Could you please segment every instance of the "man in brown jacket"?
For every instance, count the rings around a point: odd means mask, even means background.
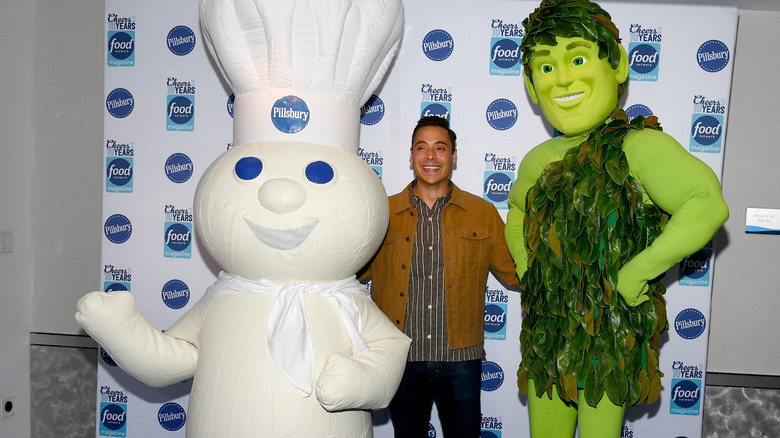
[[[449,180],[457,158],[456,136],[446,119],[438,117],[422,117],[413,131],[410,160],[416,177],[402,192],[389,197],[390,221],[388,232],[382,246],[361,277],[372,279],[372,298],[389,319],[413,340],[402,382],[389,408],[396,438],[427,436],[432,406],[436,402],[444,437],[480,437],[481,362],[483,357],[485,292],[489,269],[505,285],[517,288],[519,281],[504,239],[504,223],[494,206],[481,198],[461,190]]]

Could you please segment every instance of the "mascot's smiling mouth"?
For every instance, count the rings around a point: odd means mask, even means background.
[[[304,242],[309,236],[318,223],[318,219],[309,224],[299,228],[286,230],[274,229],[262,227],[244,218],[250,229],[261,242],[274,249],[281,250],[288,250],[296,248]]]

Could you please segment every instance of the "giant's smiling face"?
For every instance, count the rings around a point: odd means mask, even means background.
[[[278,283],[294,281],[334,281],[354,275],[373,255],[384,237],[389,217],[386,191],[376,173],[354,153],[337,148],[306,143],[286,142],[264,142],[246,144],[233,148],[216,159],[204,174],[196,190],[194,209],[196,230],[204,246],[225,271],[249,279],[264,279]]]

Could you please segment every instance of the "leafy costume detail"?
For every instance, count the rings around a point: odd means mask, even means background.
[[[659,336],[668,329],[664,296],[665,289],[659,277],[648,283],[651,299],[635,307],[630,307],[616,289],[618,270],[633,257],[652,243],[668,220],[668,215],[651,203],[643,203],[643,191],[638,181],[629,175],[629,166],[622,148],[623,140],[630,130],[661,129],[656,117],[638,117],[629,123],[626,113],[618,107],[611,114],[611,120],[592,132],[583,143],[567,151],[562,160],[550,163],[527,194],[524,231],[528,268],[521,280],[523,309],[526,313],[520,338],[524,353],[518,374],[520,391],[526,394],[529,376],[535,380],[537,396],[551,395],[554,386],[563,401],[578,403],[577,388],[583,389],[586,402],[593,407],[602,399],[604,392],[615,405],[654,402],[660,394],[662,373],[658,368]]]

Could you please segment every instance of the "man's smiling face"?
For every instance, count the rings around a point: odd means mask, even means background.
[[[616,106],[618,85],[625,80],[621,68],[613,69],[607,59],[598,59],[599,49],[597,44],[581,38],[564,38],[558,37],[556,46],[539,45],[534,47],[534,52],[529,62],[532,83],[526,77],[526,82],[534,102],[540,104],[546,118],[557,130],[567,135],[585,135],[603,123]]]

